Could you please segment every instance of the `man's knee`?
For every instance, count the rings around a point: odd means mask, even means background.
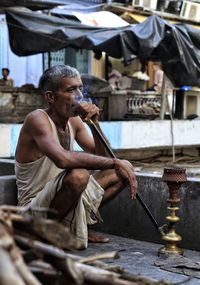
[[[110,186],[119,182],[119,178],[116,174],[115,170],[111,169],[111,170],[109,169],[107,170],[102,170],[97,172],[93,175],[96,181],[100,184],[103,189],[105,189]]]
[[[69,189],[69,188],[73,189],[73,191],[81,192],[84,191],[88,183],[89,177],[90,176],[88,171],[84,169],[72,169],[74,170],[70,170],[68,174],[65,177],[63,181],[63,186]]]

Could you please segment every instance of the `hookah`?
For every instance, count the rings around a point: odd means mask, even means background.
[[[160,248],[158,254],[183,254],[183,250],[181,248],[177,247],[177,243],[181,241],[182,237],[176,233],[175,225],[180,219],[176,214],[176,213],[179,209],[178,205],[180,202],[179,194],[179,190],[182,184],[187,181],[187,177],[185,171],[186,170],[182,168],[172,167],[165,167],[164,170],[163,177],[162,175],[162,180],[167,183],[169,190],[169,196],[166,202],[170,205],[166,208],[169,210],[169,214],[166,218],[167,222],[169,223],[167,231],[167,233],[162,236],[162,240],[167,244],[164,247]]]

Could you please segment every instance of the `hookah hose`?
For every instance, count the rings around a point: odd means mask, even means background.
[[[164,228],[167,225],[159,226],[159,225],[155,218],[148,207],[147,206],[143,200],[141,196],[137,191],[136,194],[136,198],[139,202],[143,208],[145,212],[150,219],[156,229],[162,236],[165,235]],[[107,143],[105,139],[95,124],[90,118],[88,121],[88,123],[93,129],[97,134],[99,137],[99,138],[108,152],[112,158],[116,158],[115,154],[114,153],[110,147]]]

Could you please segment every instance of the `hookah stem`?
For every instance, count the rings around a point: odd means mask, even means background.
[[[157,230],[158,230],[162,235],[161,228],[153,215],[150,210],[145,203],[142,198],[140,194],[137,191],[136,196],[137,200],[139,201],[143,208],[146,213]],[[104,145],[107,150],[112,158],[116,158],[115,154],[114,153],[107,143],[105,139],[102,135],[101,133],[94,123],[90,118],[88,121],[88,122],[92,127],[98,135],[101,141]]]

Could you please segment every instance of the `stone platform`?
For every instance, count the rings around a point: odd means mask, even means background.
[[[158,253],[159,248],[163,245],[154,243],[146,242],[132,239],[124,238],[114,235],[104,235],[110,238],[110,242],[105,244],[99,244],[89,243],[88,249],[76,253],[82,256],[89,256],[103,253],[113,251],[118,251],[119,255],[119,259],[109,260],[102,260],[110,265],[117,265],[123,268],[127,271],[133,274],[140,275],[152,279],[160,281],[163,280],[173,284],[181,284],[192,285],[200,285],[200,279],[193,277],[187,275],[187,270],[183,269],[181,273],[176,273],[164,270],[154,264],[160,261],[162,257],[158,257],[157,253]],[[194,262],[199,262],[200,258],[200,252],[196,251],[185,250],[183,256]],[[194,270],[195,273],[199,273],[200,277],[200,271]],[[148,235],[148,230],[145,234]],[[118,215],[116,221],[119,217]]]

